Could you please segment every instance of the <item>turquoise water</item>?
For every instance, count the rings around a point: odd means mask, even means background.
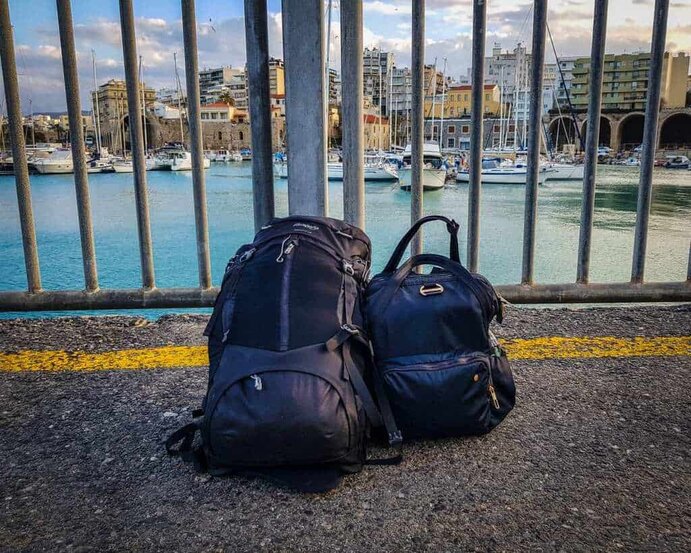
[[[198,285],[191,173],[148,172],[148,179],[157,286],[163,287]],[[132,174],[89,174],[100,287],[137,287],[141,285]],[[31,178],[33,204],[44,289],[79,289],[84,288],[73,175],[36,175]],[[637,195],[638,168],[599,166],[594,222],[591,280],[597,282],[627,281],[630,276]],[[686,277],[691,231],[691,172],[655,169],[646,272],[646,281],[680,281]],[[537,234],[536,281],[543,283],[570,282],[575,280],[580,211],[581,182],[550,182],[539,189]],[[217,284],[228,259],[241,244],[251,241],[253,234],[250,162],[235,164],[213,164],[206,174],[213,276]],[[525,188],[521,186],[486,185],[482,192],[480,271],[496,284],[515,283],[520,280]],[[382,268],[395,244],[409,226],[409,194],[385,183],[368,183],[366,191],[367,231],[373,242],[374,272]],[[14,183],[12,176],[0,176],[0,290],[19,290],[27,288]],[[424,194],[424,213],[441,213],[455,218],[461,225],[461,259],[465,259],[465,224],[467,220],[467,185],[460,185]],[[447,252],[445,228],[433,224],[425,234],[425,250]],[[330,215],[342,217],[342,183],[330,182]],[[276,211],[279,216],[288,215],[286,180],[276,180]],[[156,316],[168,311],[147,311],[147,316]]]

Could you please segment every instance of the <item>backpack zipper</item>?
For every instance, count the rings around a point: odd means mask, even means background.
[[[277,263],[283,263],[284,265],[281,282],[280,305],[279,338],[279,351],[287,351],[289,344],[289,310],[290,288],[290,280],[292,269],[293,251],[299,242],[290,235],[286,237],[281,245],[281,250],[276,260]]]

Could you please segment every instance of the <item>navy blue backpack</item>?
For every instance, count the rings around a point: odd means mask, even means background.
[[[470,273],[460,262],[458,244],[458,223],[443,216],[427,216],[417,221],[401,240],[383,271],[372,279],[366,291],[365,306],[368,331],[375,357],[377,390],[383,414],[392,412],[403,439],[440,437],[481,434],[488,432],[503,420],[515,404],[515,387],[510,367],[505,353],[489,330],[490,322],[496,317],[500,323],[503,315],[501,300],[490,283],[482,275]],[[430,254],[417,255],[398,266],[410,241],[424,223],[437,220],[445,222],[450,236],[450,257]],[[415,269],[424,265],[435,267],[430,274],[418,274]]]

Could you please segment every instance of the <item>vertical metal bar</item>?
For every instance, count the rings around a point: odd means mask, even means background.
[[[322,216],[328,214],[328,204],[326,164],[326,133],[324,96],[324,28],[322,0],[282,0],[283,34],[286,80],[286,114],[288,157],[288,197],[290,214]]]
[[[134,174],[135,196],[137,215],[142,276],[143,288],[155,288],[155,277],[153,261],[153,251],[150,226],[150,216],[148,206],[148,195],[146,173],[146,163],[143,145],[143,128],[140,105],[138,75],[136,41],[132,0],[119,0],[119,5],[127,95],[129,127]]]
[[[486,0],[474,0],[473,5],[472,67],[471,116],[471,146],[469,164],[468,224],[467,237],[467,264],[470,271],[477,272],[479,263],[480,208],[483,135],[484,64],[486,20]]]
[[[198,62],[195,0],[181,0],[185,63],[185,71],[187,94],[187,109],[190,143],[192,159],[192,176],[199,278],[200,287],[204,289],[210,287],[212,283],[209,247],[209,240],[206,190],[205,183],[200,104],[200,96]]]
[[[79,86],[71,4],[71,0],[57,0],[57,10],[66,96],[74,174],[85,284],[87,291],[94,291],[98,289],[98,278],[90,203],[90,199],[82,124],[82,115],[79,92]]]
[[[601,106],[608,7],[609,0],[595,0],[595,5],[591,54],[590,77],[590,87],[584,169],[582,206],[577,267],[577,283],[587,283],[589,278],[589,271],[595,192],[597,164],[597,153],[599,141]]]
[[[539,177],[540,135],[542,103],[542,86],[544,67],[546,28],[547,0],[534,0],[532,52],[530,83],[530,101],[528,139],[528,151],[523,246],[522,283],[530,285],[533,281],[535,244],[537,200]]]
[[[341,33],[342,106],[343,118],[342,123],[344,217],[345,221],[365,230],[365,199],[363,162],[364,158],[363,97],[363,8],[362,0],[353,0],[341,3],[340,25]]]
[[[687,269],[687,281],[691,281],[691,245],[690,243],[689,250],[689,255]]]
[[[654,12],[651,57],[648,84],[648,91],[643,134],[635,234],[631,281],[639,283],[644,279],[645,260],[647,244],[647,236],[651,201],[652,181],[660,103],[662,71],[669,6],[669,0],[656,0]]]
[[[412,120],[411,153],[411,225],[423,216],[423,178],[424,121],[423,117],[424,89],[425,23],[425,0],[413,0],[412,23],[412,105],[411,116]],[[421,228],[411,242],[411,255],[416,255],[422,253],[423,245],[423,235]]]
[[[266,0],[244,0],[245,16],[245,28],[249,90],[249,100],[251,128],[254,222],[256,232],[275,216],[272,147],[272,127],[270,97],[267,4]]]
[[[8,0],[0,0],[0,59],[2,63],[2,71],[7,108],[8,126],[13,158],[13,165],[16,187],[25,264],[27,276],[28,289],[30,293],[41,291],[41,280],[30,187],[20,104],[12,26],[11,26]]]

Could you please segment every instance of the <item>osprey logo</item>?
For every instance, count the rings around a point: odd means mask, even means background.
[[[299,223],[294,223],[293,226],[294,228],[298,227],[303,228],[310,230],[319,230],[319,226],[311,225],[304,223],[297,222]]]

